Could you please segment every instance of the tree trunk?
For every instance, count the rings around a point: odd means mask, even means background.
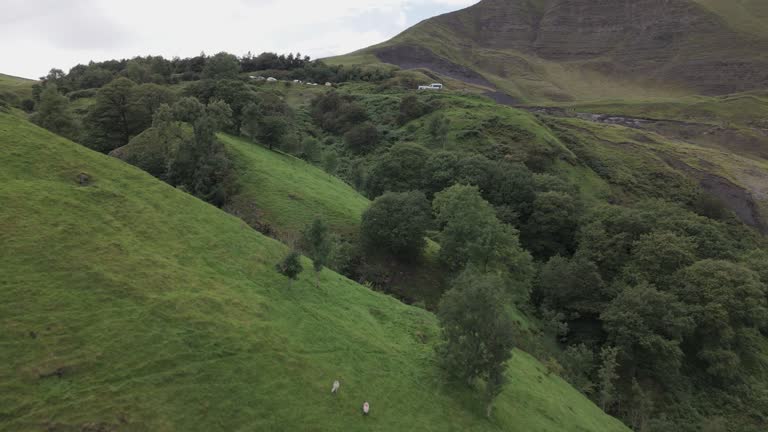
[[[486,409],[486,417],[489,418],[491,417],[493,409],[493,401],[489,401],[487,404]]]

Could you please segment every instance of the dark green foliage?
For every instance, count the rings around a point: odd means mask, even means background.
[[[532,271],[530,255],[520,247],[517,233],[513,228],[498,221],[492,206],[482,199],[477,188],[472,186],[456,185],[436,195],[433,201],[433,208],[440,230],[440,258],[450,269],[459,270],[468,264],[473,264],[484,270],[499,269],[509,272],[512,279],[527,296]]]
[[[172,105],[176,98],[176,94],[167,87],[154,84],[142,84],[135,87],[132,96],[132,101],[135,117],[136,115],[136,128],[141,130],[145,129],[151,125],[154,115],[162,104]]]
[[[595,368],[595,356],[593,351],[583,344],[568,346],[563,352],[559,359],[563,369],[563,377],[575,388],[585,395],[590,396],[595,392],[595,384],[592,380],[592,373]]]
[[[654,403],[650,394],[644,390],[637,380],[633,378],[631,387],[629,400],[630,400],[628,412],[629,424],[633,430],[640,431],[645,431],[649,430],[649,423],[654,410]]]
[[[548,192],[559,192],[574,196],[578,196],[579,190],[577,185],[568,182],[559,177],[549,174],[533,174],[534,188],[537,193]]]
[[[599,398],[599,404],[602,410],[607,412],[616,400],[616,388],[615,384],[619,377],[617,370],[618,366],[617,359],[619,352],[619,348],[608,346],[604,346],[600,352],[601,366],[598,372]]]
[[[433,145],[444,147],[446,143],[448,133],[450,129],[450,122],[443,114],[438,114],[431,118],[428,123],[428,131]]]
[[[124,69],[119,74],[137,83],[163,82],[163,78],[161,75],[153,73],[148,64],[145,64],[136,59],[134,59],[127,62]]]
[[[522,231],[522,242],[535,256],[544,258],[556,255],[571,255],[575,249],[575,239],[576,231],[579,227],[580,207],[576,200],[573,196],[560,192],[544,192],[538,194],[534,202],[531,215]]]
[[[768,250],[755,249],[747,253],[741,258],[741,262],[747,267],[756,272],[760,277],[762,283],[768,286]]]
[[[444,151],[440,151],[430,155],[425,165],[425,178],[424,187],[430,196],[447,188],[455,184],[458,178],[458,169],[461,157],[459,153]]]
[[[393,192],[400,192],[412,190],[422,190],[424,182],[426,163],[429,157],[429,151],[423,147],[415,144],[397,144],[375,161],[370,171],[366,187],[369,197],[374,198],[388,191]]]
[[[172,106],[173,116],[176,120],[192,124],[205,115],[205,105],[196,98],[192,97],[183,97]]]
[[[643,235],[632,244],[632,251],[624,271],[626,279],[633,282],[644,280],[663,288],[667,288],[670,283],[670,279],[677,271],[694,263],[697,259],[695,242],[692,238],[668,232],[654,232]]]
[[[35,110],[35,101],[31,99],[28,98],[21,101],[21,105],[20,106],[23,111],[30,113]]]
[[[298,279],[298,277],[303,271],[303,267],[300,260],[300,255],[296,250],[291,250],[287,255],[281,262],[276,265],[276,270],[281,274],[287,277],[291,281]]]
[[[302,140],[302,158],[312,163],[316,163],[320,161],[322,156],[320,144],[317,139],[309,137]]]
[[[146,118],[139,115],[134,100],[135,83],[125,78],[118,78],[100,89],[97,94],[95,103],[90,109],[85,119],[86,133],[84,144],[95,150],[107,153],[128,143],[131,137],[143,131],[142,126],[147,127]]]
[[[641,202],[635,207],[603,206],[594,209],[587,218],[589,223],[581,228],[577,236],[578,248],[577,254],[584,256],[597,264],[604,279],[609,282],[622,273],[622,267],[629,262],[634,244],[644,235],[654,231],[664,231],[691,238],[695,244],[695,252],[699,258],[729,258],[738,253],[739,247],[733,238],[733,234],[720,223],[697,215],[674,204],[654,200]]]
[[[182,141],[169,159],[167,181],[206,201],[218,206],[223,206],[231,195],[236,191],[237,187],[232,168],[232,164],[223,147],[214,134],[228,123],[228,115],[231,111],[226,104],[219,101],[205,106],[193,98],[184,98],[175,104],[172,110],[177,121],[185,121],[193,126],[193,138]]]
[[[399,124],[403,125],[411,121],[426,115],[429,111],[428,105],[421,101],[419,97],[415,95],[408,95],[402,98],[400,105],[398,119]]]
[[[331,251],[331,245],[330,232],[327,225],[320,219],[316,218],[302,233],[301,243],[302,248],[313,261],[313,267],[316,273],[318,287],[319,285],[319,272],[327,265]]]
[[[386,193],[375,200],[363,215],[361,225],[361,240],[365,248],[372,252],[383,250],[401,259],[409,260],[419,256],[426,245],[425,235],[430,223],[430,206],[423,193],[419,192],[405,192],[401,193]]]
[[[311,114],[316,124],[326,131],[336,134],[343,134],[352,127],[368,120],[368,115],[363,106],[356,102],[350,96],[343,96],[335,91],[331,91],[314,99],[311,104]]]
[[[181,81],[196,81],[201,79],[218,80],[236,80],[240,72],[264,71],[283,79],[299,79],[317,82],[372,81],[381,81],[392,77],[392,71],[375,68],[366,69],[360,66],[329,66],[322,62],[299,54],[279,55],[272,53],[264,53],[258,56],[249,54],[240,58],[228,53],[223,52],[210,57],[203,54],[188,58],[174,58],[169,60],[159,56],[136,57],[129,59],[92,62],[86,65],[80,64],[74,67],[67,73],[59,69],[52,69],[41,81],[34,100],[39,100],[40,90],[49,84],[55,84],[63,94],[89,89],[99,89],[118,77],[124,77],[138,83],[172,84]],[[207,104],[208,99],[198,94],[189,94],[199,98]],[[238,114],[240,110],[231,101],[227,101]]]
[[[221,52],[208,59],[205,67],[202,72],[203,78],[210,79],[236,79],[240,71],[240,64],[238,59],[234,55],[223,52]]]
[[[225,102],[221,100],[212,100],[205,106],[205,113],[212,122],[216,130],[224,130],[232,126],[234,113],[230,106]]]
[[[675,377],[682,363],[683,357],[681,346],[684,337],[693,330],[694,324],[684,304],[672,293],[658,291],[652,285],[642,284],[624,289],[607,307],[600,316],[607,335],[608,343],[620,349],[620,358],[622,366],[626,369],[654,376],[662,380]]]
[[[196,97],[203,103],[207,104],[215,100],[220,100],[228,104],[233,112],[231,127],[224,130],[234,134],[239,134],[244,120],[243,111],[245,107],[252,103],[258,104],[259,100],[258,94],[251,89],[246,83],[240,80],[226,79],[221,80],[204,80],[190,84],[184,90],[185,95]]]
[[[118,157],[126,162],[138,167],[156,177],[167,181],[169,164],[176,150],[184,143],[193,140],[191,128],[182,126],[180,122],[176,122],[172,120],[157,120],[154,125],[132,139],[129,144],[112,152],[111,155]],[[170,113],[170,108],[166,105],[161,107],[156,118],[164,115],[163,109],[167,109]]]
[[[376,148],[380,139],[380,135],[376,126],[369,122],[365,122],[352,128],[344,134],[344,142],[347,148],[357,153],[366,153]]]
[[[252,102],[245,106],[242,112],[242,121],[241,132],[247,136],[254,140],[258,140],[266,144],[271,149],[282,144],[285,136],[288,131],[288,124],[289,108],[279,96],[270,92],[265,92],[258,95],[255,102]]]
[[[217,206],[223,206],[229,197],[233,194],[236,187],[234,178],[232,174],[232,165],[225,153],[222,145],[215,140],[209,131],[213,130],[210,120],[204,117],[196,122],[194,127],[195,133],[194,139],[182,143],[170,162],[168,178],[169,182],[196,196]]]
[[[270,52],[265,52],[257,56],[252,55],[249,51],[241,60],[242,67],[244,72],[250,72],[264,70],[292,70],[307,67],[311,62],[310,56],[303,56],[299,53],[286,55],[280,55]]]
[[[548,308],[560,311],[577,312],[587,314],[599,313],[602,308],[604,300],[604,295],[603,291],[604,285],[597,266],[593,263],[581,257],[570,259],[559,256],[555,256],[542,266],[533,294],[533,299]]]
[[[326,150],[323,154],[322,163],[324,170],[331,175],[335,174],[338,169],[339,163],[339,158],[338,154],[335,150],[329,149],[331,150]]]
[[[759,331],[768,323],[768,310],[765,285],[761,282],[758,274],[741,265],[725,261],[705,260],[696,263],[678,273],[679,283],[673,290],[688,306],[690,314],[696,324],[696,329],[688,345],[689,354],[706,364],[706,371],[713,377],[727,379],[737,376],[742,372],[744,363],[759,350]]]
[[[493,161],[483,157],[472,157],[461,161],[459,169],[459,178],[462,183],[479,186],[484,198],[495,206],[508,206],[520,216],[521,221],[525,221],[530,213],[532,204],[535,198],[534,186],[532,173],[524,165]]]
[[[441,363],[448,374],[457,379],[470,384],[478,378],[486,381],[487,414],[490,414],[493,399],[498,395],[504,384],[503,377],[507,361],[512,355],[511,351],[514,345],[513,323],[505,306],[509,301],[505,294],[503,281],[497,276],[482,274],[469,270],[456,279],[451,290],[446,293],[440,303],[438,315],[442,329],[443,342],[438,351]]]
[[[59,93],[56,85],[52,84],[45,87],[40,96],[40,101],[37,105],[37,111],[31,118],[32,121],[42,127],[62,136],[75,140],[78,134],[77,123],[71,112],[68,99]]]

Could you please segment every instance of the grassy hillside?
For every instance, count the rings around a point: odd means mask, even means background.
[[[0,139],[6,150],[0,153],[0,242],[0,346],[0,430],[250,430],[619,431],[627,430],[523,352],[516,352],[510,366],[511,385],[501,397],[493,419],[485,420],[475,394],[442,386],[431,351],[438,334],[433,315],[361,287],[329,271],[323,272],[319,290],[308,273],[292,286],[272,269],[286,248],[252,230],[241,221],[176,190],[130,166],[57,137],[14,116],[0,113]],[[357,410],[364,399],[371,402],[373,415],[362,419]],[[333,379],[342,380],[341,394],[334,399],[328,392]],[[88,186],[75,182],[81,172],[91,177]]]
[[[0,74],[0,99],[3,99],[12,104],[18,104],[21,100],[29,98],[32,96],[32,85],[35,84],[35,81],[8,75]]]
[[[242,190],[233,200],[232,207],[238,213],[250,213],[280,233],[298,232],[310,223],[316,217],[322,217],[336,232],[349,233],[357,230],[362,213],[369,206],[369,201],[346,183],[295,157],[271,151],[261,146],[230,136],[220,137],[230,151],[236,162],[238,175]]]

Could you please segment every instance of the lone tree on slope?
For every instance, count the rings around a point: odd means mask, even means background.
[[[490,417],[495,399],[501,392],[505,383],[506,362],[512,356],[513,340],[513,323],[504,305],[509,303],[505,290],[503,280],[498,276],[480,273],[469,267],[454,283],[452,289],[447,292],[440,303],[438,315],[442,329],[443,343],[438,349],[442,365],[450,375],[471,385],[479,378],[485,381],[486,415]]]
[[[316,286],[319,287],[319,277],[320,271],[324,268],[328,261],[331,250],[331,244],[328,226],[320,219],[316,218],[302,233],[301,245],[307,254],[313,261],[313,266],[316,276]]]
[[[289,287],[292,286],[292,281],[297,279],[299,274],[303,271],[303,268],[300,261],[300,255],[296,250],[291,250],[285,258],[279,263],[276,266],[277,271],[281,274],[289,278]]]

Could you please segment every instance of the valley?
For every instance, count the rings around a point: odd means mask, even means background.
[[[151,56],[91,62],[33,80],[0,75],[0,431],[177,431],[240,430],[761,432],[768,428],[768,54],[768,8],[756,0],[483,0],[467,8],[426,19],[387,41],[344,55],[318,59],[296,53],[200,54],[191,58]]]

